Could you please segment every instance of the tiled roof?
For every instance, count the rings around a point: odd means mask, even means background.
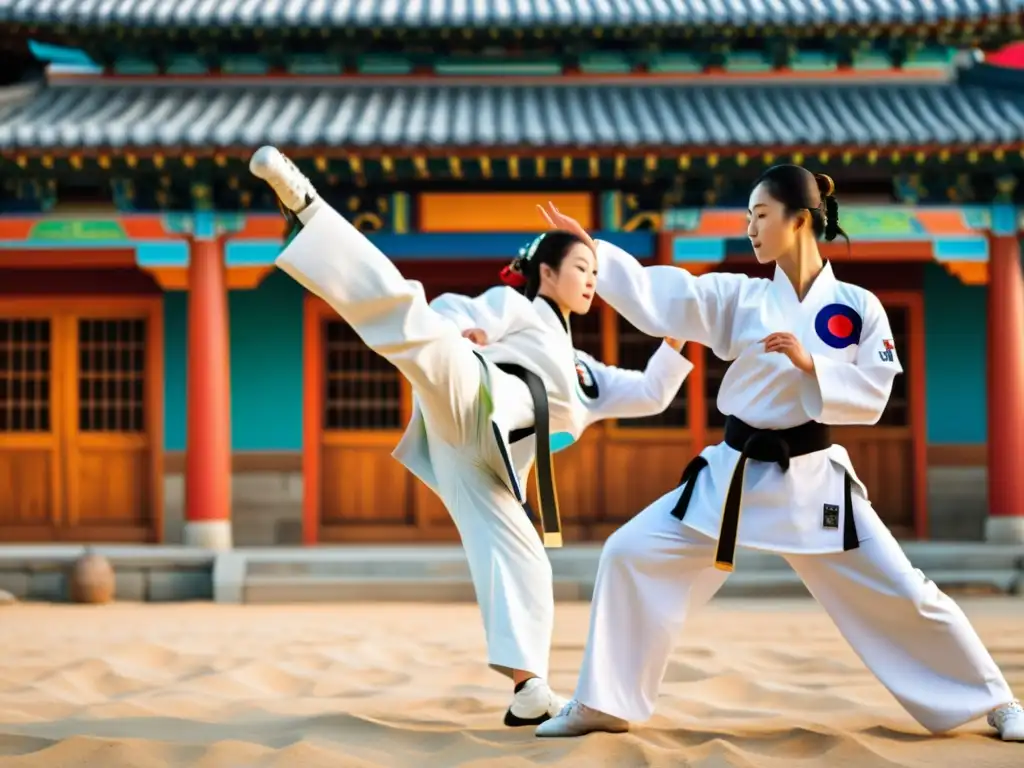
[[[873,24],[915,24],[1003,17],[1024,11],[1024,0],[793,0],[721,0],[709,3],[698,0],[319,0],[77,0],[0,0],[0,20],[39,24],[152,26],[305,27],[542,26],[605,25],[739,25],[772,23],[778,25]]]
[[[410,148],[475,147],[671,147],[686,148],[747,147],[754,151],[773,146],[855,147],[1024,142],[1024,92],[960,84],[834,84],[722,85],[635,84],[631,85],[353,85],[328,87],[267,85],[50,85],[21,100],[0,101],[0,149],[32,148],[62,150],[84,147],[254,147],[259,145]]]

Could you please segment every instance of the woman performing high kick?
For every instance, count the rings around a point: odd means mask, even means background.
[[[732,570],[736,545],[782,554],[869,669],[919,724],[933,733],[944,732],[985,715],[1003,740],[1024,741],[1024,713],[1002,674],[960,608],[910,562],[874,510],[844,448],[831,442],[829,425],[871,425],[880,419],[901,366],[885,311],[872,292],[838,280],[818,252],[817,241],[842,235],[832,179],[788,164],[767,170],[749,196],[747,233],[759,263],[776,263],[772,280],[715,272],[696,277],[674,266],[645,267],[610,243],[589,241],[598,258],[598,294],[639,330],[652,335],[681,335],[708,346],[720,359],[733,361],[720,385],[718,408],[727,418],[724,443],[707,448],[686,468],[680,486],[653,503],[609,538],[602,552],[593,600],[589,635],[574,702],[536,730],[537,736],[577,736],[593,731],[621,731],[651,717],[674,638],[690,613],[710,598]],[[578,223],[552,209],[547,214],[552,225],[588,238]]]
[[[692,366],[680,353],[681,343],[666,338],[642,373],[606,366],[573,348],[569,327],[570,313],[587,313],[593,299],[596,276],[594,252],[575,235],[555,231],[538,237],[503,273],[503,280],[522,289],[498,286],[475,298],[444,293],[428,305],[421,283],[406,280],[387,256],[319,197],[309,180],[275,148],[263,147],[254,154],[249,169],[271,186],[290,219],[294,216],[302,227],[277,258],[276,265],[330,305],[372,349],[395,365],[411,384],[414,395],[413,415],[394,456],[441,497],[459,532],[482,614],[490,666],[514,680],[513,700],[505,716],[506,726],[536,725],[558,712],[566,702],[551,691],[547,681],[554,608],[552,572],[544,547],[562,545],[550,457],[551,433],[564,433],[571,442],[598,419],[650,416],[667,409]],[[524,510],[526,478],[536,463],[544,545]]]

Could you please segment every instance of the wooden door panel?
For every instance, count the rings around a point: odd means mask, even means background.
[[[60,380],[61,370],[60,356],[56,349],[55,324],[47,308],[10,304],[5,307],[0,304],[0,541],[25,540],[24,531],[34,529],[27,539],[38,540],[62,521],[62,472],[60,433],[61,412],[55,405],[55,382]]]
[[[152,446],[148,428],[148,388],[163,386],[149,375],[150,331],[146,308],[128,308],[119,313],[98,307],[79,310],[67,320],[65,331],[69,339],[68,367],[73,372],[68,390],[67,516],[69,525],[79,528],[124,529],[153,529],[155,516],[152,494]]]
[[[324,525],[356,526],[361,525],[411,525],[410,505],[411,499],[406,469],[390,455],[396,442],[377,440],[373,442],[360,435],[332,435],[330,444],[325,444],[323,451],[323,488],[322,521]]]
[[[152,499],[149,468],[151,459],[148,445],[144,439],[133,440],[120,435],[113,435],[91,440],[78,438],[74,460],[68,463],[74,472],[74,477],[69,479],[69,487],[74,489],[75,504],[69,510],[69,525],[76,526],[114,528],[119,527],[149,528],[151,524]]]
[[[614,436],[606,441],[604,447],[603,477],[605,504],[603,524],[615,528],[628,521],[652,502],[677,486],[681,473],[691,458],[690,437],[671,430],[643,430],[632,436],[625,430],[617,430]]]
[[[858,477],[867,487],[869,499],[882,520],[898,535],[909,535],[913,533],[914,468],[909,435],[905,429],[878,427],[871,428],[849,427],[833,429],[834,441],[846,447]]]
[[[0,530],[28,526],[49,526],[56,523],[55,512],[58,507],[54,492],[54,478],[58,471],[51,440],[45,438],[41,441],[24,443],[18,447],[13,441],[0,440],[0,525]],[[0,532],[0,542],[6,539]]]

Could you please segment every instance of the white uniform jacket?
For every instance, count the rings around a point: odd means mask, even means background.
[[[553,451],[563,449],[579,438],[586,427],[601,419],[643,417],[665,411],[693,366],[685,357],[664,343],[657,349],[643,372],[606,365],[573,348],[571,334],[561,314],[543,296],[531,301],[509,286],[497,286],[474,298],[452,293],[441,294],[430,303],[431,308],[454,322],[461,332],[475,327],[486,333],[488,344],[474,348],[487,363],[516,363],[540,376],[547,388]],[[508,437],[513,428],[502,406],[501,376],[495,376],[496,367],[487,364],[492,423],[503,455],[507,457],[508,485],[521,503],[526,502],[526,480],[535,455],[535,441],[527,438],[511,445]],[[427,433],[422,414],[414,402],[412,418],[393,455],[431,488],[435,487],[427,443]]]
[[[903,372],[885,311],[877,297],[865,289],[838,280],[827,263],[802,301],[779,267],[771,280],[724,273],[695,276],[675,266],[642,266],[635,258],[610,243],[598,241],[598,294],[639,330],[656,337],[671,336],[689,339],[709,347],[717,357],[732,362],[721,384],[716,405],[723,414],[735,416],[755,428],[783,429],[814,421],[830,425],[872,425],[879,420],[888,401],[895,376]],[[788,473],[771,463],[751,462],[747,465],[737,544],[779,552],[821,553],[843,551],[843,531],[825,523],[824,509],[843,505],[845,472],[854,480],[854,491],[867,499],[867,491],[857,477],[846,449],[834,444],[829,449],[793,458]],[[723,443],[702,451],[710,466],[700,474],[683,523],[706,535],[719,536],[722,506],[739,453]],[[766,353],[761,340],[773,332],[794,333],[814,360],[814,374],[800,372],[783,353]],[[860,540],[870,538],[882,524],[869,505],[855,522]]]

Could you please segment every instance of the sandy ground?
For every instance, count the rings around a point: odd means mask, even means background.
[[[694,618],[672,658],[655,718],[627,735],[597,734],[574,740],[538,740],[529,729],[506,729],[500,724],[510,691],[504,680],[484,666],[484,644],[476,610],[472,605],[353,605],[298,607],[187,605],[17,606],[0,609],[0,765],[57,768],[80,766],[148,768],[152,766],[227,767],[408,766],[412,768],[545,765],[782,768],[887,768],[891,766],[986,768],[1024,766],[1024,744],[1002,744],[981,720],[938,739],[925,734],[869,674],[816,605],[808,600],[742,601],[722,599]],[[1024,602],[999,597],[960,601],[1016,689],[1024,691]],[[559,605],[551,678],[557,689],[571,695],[585,637],[588,605]]]

